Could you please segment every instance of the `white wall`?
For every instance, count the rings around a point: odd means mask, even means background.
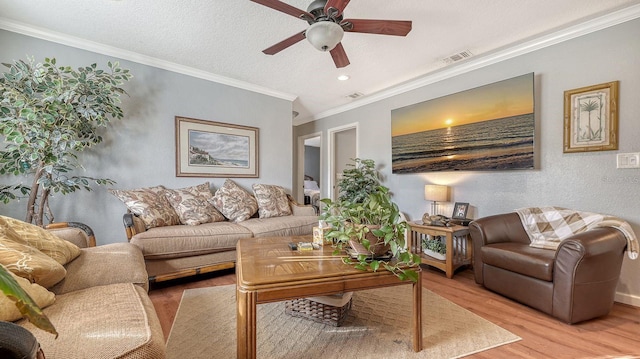
[[[454,77],[310,123],[296,127],[296,136],[322,131],[348,123],[359,122],[359,157],[373,159],[382,166],[382,173],[394,194],[394,199],[411,220],[419,219],[430,205],[423,198],[423,186],[429,183],[452,185],[452,201],[469,202],[472,207],[468,216],[475,218],[511,211],[519,207],[553,205],[615,215],[628,221],[640,236],[640,169],[616,169],[616,153],[640,152],[640,100],[640,67],[637,62],[640,57],[640,19],[628,22]],[[536,153],[536,170],[472,172],[438,172],[397,175],[391,174],[391,110],[535,71]],[[620,80],[619,119],[619,151],[563,154],[563,91],[615,80]],[[640,306],[640,260],[632,261],[625,257],[617,300]],[[451,212],[451,202],[445,211]]]
[[[162,184],[170,188],[180,188],[209,181],[216,189],[224,183],[225,178],[188,178],[175,176],[175,145],[174,116],[180,116],[259,127],[260,178],[233,179],[248,191],[253,183],[279,184],[291,191],[292,181],[292,152],[291,121],[292,103],[288,101],[127,61],[119,61],[123,67],[130,69],[134,77],[125,87],[130,96],[122,98],[125,118],[114,122],[103,134],[104,142],[93,149],[82,154],[81,160],[88,176],[111,178],[118,183],[113,188],[128,189]],[[50,200],[56,221],[77,221],[85,223],[94,229],[99,244],[127,241],[121,219],[127,208],[107,191],[105,187],[96,187],[92,192],[81,191],[66,196],[56,195]],[[94,63],[105,69],[108,61],[118,60],[102,55],[0,30],[0,62],[9,63],[16,59],[23,59],[28,55],[41,62],[45,57],[55,57],[60,65],[85,66]],[[26,200],[5,205],[0,203],[0,214],[24,219]],[[0,183],[17,183],[17,177],[0,177]],[[32,179],[25,179],[26,184]]]

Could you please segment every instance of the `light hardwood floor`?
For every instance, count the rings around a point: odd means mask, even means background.
[[[505,345],[470,356],[469,358],[484,358],[488,359],[507,358],[640,358],[640,308],[622,304],[615,303],[610,314],[603,318],[573,325],[567,325],[537,311],[490,292],[475,284],[472,271],[467,269],[457,273],[453,279],[447,279],[444,273],[426,266],[423,275],[423,286],[436,293],[521,337],[521,341]],[[169,334],[184,289],[235,284],[235,275],[232,269],[189,279],[156,284],[152,286],[149,294],[158,314],[166,338]],[[423,308],[427,313],[430,308]]]

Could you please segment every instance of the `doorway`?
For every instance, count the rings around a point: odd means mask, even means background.
[[[334,128],[328,130],[329,144],[329,160],[328,169],[329,167],[328,185],[327,190],[333,201],[338,197],[338,189],[336,185],[341,178],[342,173],[348,164],[352,162],[351,159],[358,157],[358,138],[357,133],[358,127],[358,123],[354,123],[343,126]]]
[[[298,137],[298,170],[296,182],[296,189],[295,193],[296,199],[299,203],[309,204],[313,204],[321,198],[322,178],[322,133],[315,133]]]

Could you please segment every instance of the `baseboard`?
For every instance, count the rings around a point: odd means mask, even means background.
[[[637,296],[629,294],[624,293],[616,292],[614,299],[615,302],[617,302],[634,306],[639,307],[640,307],[640,296]]]

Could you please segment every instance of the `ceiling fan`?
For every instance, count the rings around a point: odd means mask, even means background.
[[[250,0],[257,3],[301,19],[308,22],[309,28],[286,39],[264,50],[264,54],[273,55],[293,45],[306,38],[316,48],[321,51],[329,51],[337,68],[341,68],[351,64],[341,43],[344,32],[353,32],[400,36],[406,36],[412,29],[412,21],[388,20],[354,19],[343,19],[343,12],[350,0],[315,0],[308,6],[307,11],[302,10],[278,0]]]

